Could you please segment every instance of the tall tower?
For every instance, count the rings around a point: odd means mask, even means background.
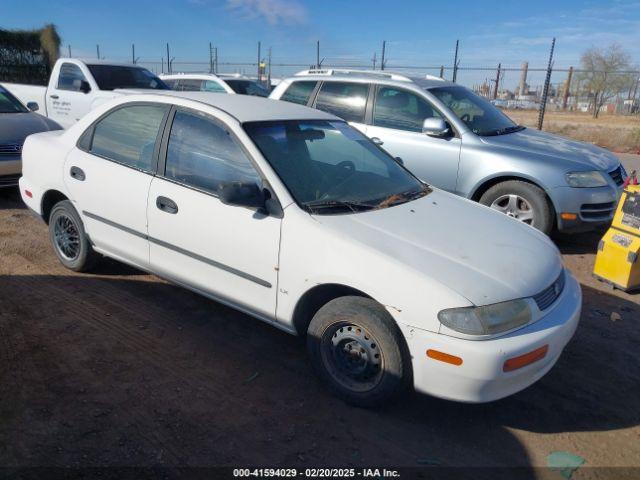
[[[526,85],[528,69],[528,62],[526,61],[522,63],[520,80],[519,85],[518,92],[518,96],[522,96],[526,94]]]

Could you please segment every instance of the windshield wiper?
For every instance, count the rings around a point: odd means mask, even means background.
[[[353,212],[368,210],[375,208],[375,205],[353,201],[329,200],[318,200],[304,203],[303,206],[310,211],[319,211],[325,209],[347,208]]]
[[[376,206],[376,208],[384,208],[414,200],[421,197],[431,193],[432,189],[427,185],[423,185],[419,190],[415,190],[391,195],[379,202]]]
[[[525,127],[521,125],[513,125],[515,126],[511,126],[482,133],[479,133],[479,135],[486,136],[497,136],[512,133],[523,130],[527,127]]]

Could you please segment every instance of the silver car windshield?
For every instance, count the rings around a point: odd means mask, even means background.
[[[431,190],[411,174],[394,159],[358,131],[341,121],[328,121],[312,120],[304,121],[293,120],[285,121],[252,122],[243,124],[245,130],[284,183],[298,204],[312,213],[324,214],[333,213],[349,213],[393,206],[427,194]]]
[[[525,127],[518,125],[514,122],[501,111],[489,102],[466,88],[460,87],[451,86],[445,87],[430,88],[428,91],[435,96],[454,112],[458,118],[462,121],[476,134],[482,136],[490,136],[501,135],[515,132],[524,129]]]

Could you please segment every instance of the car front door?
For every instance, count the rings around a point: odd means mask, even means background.
[[[60,67],[57,84],[48,89],[46,99],[48,116],[53,120],[57,122],[64,128],[68,128],[90,111],[91,107],[92,97],[88,94],[91,90],[91,86],[85,74],[82,70],[79,65],[69,62],[63,62]]]
[[[248,182],[262,185],[262,180],[248,155],[228,127],[220,120],[199,112],[178,107],[175,112],[165,143],[163,161],[158,175],[152,182],[148,200],[148,222],[151,264],[154,271],[184,285],[267,319],[272,319],[275,315],[280,227],[281,219],[253,209],[223,204],[217,194],[221,182]]]
[[[82,135],[78,144],[66,158],[64,172],[64,179],[76,209],[80,214],[90,239],[97,249],[144,268],[149,265],[149,248],[147,238],[147,198],[151,181],[156,170],[160,131],[169,110],[169,105],[146,103],[139,103],[118,107],[101,117]]]
[[[370,86],[366,83],[335,81],[324,81],[321,86],[315,99],[314,107],[340,117],[359,130],[364,134],[367,134],[367,127],[365,123],[365,117],[366,107]]]
[[[422,132],[423,121],[430,117],[443,118],[440,112],[426,99],[411,91],[396,87],[379,85],[375,95],[371,123],[367,128],[366,135],[395,157],[400,157],[407,168],[423,181],[448,191],[456,192],[457,178],[461,147],[461,138],[452,131],[450,136],[440,138],[430,137]]]

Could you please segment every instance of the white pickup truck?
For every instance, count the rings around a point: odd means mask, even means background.
[[[26,105],[60,124],[64,128],[68,128],[95,107],[114,97],[127,93],[124,89],[131,90],[164,90],[168,89],[164,82],[147,69],[131,64],[122,64],[93,60],[83,60],[71,58],[62,58],[57,61],[52,71],[47,87],[12,83],[1,84]]]

